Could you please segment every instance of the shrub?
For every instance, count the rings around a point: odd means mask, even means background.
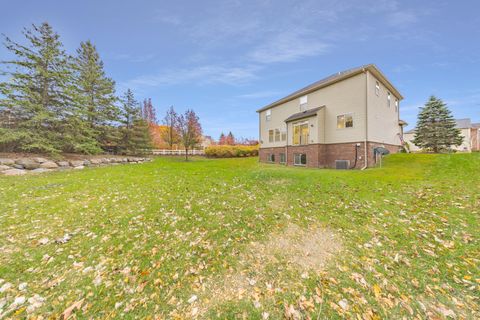
[[[231,145],[216,145],[214,146],[210,146],[205,149],[205,154],[207,157],[218,158],[241,157],[254,156],[258,156],[258,146]]]

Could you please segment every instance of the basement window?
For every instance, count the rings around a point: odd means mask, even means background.
[[[341,129],[354,127],[353,126],[353,114],[345,114],[341,115],[338,115],[337,118],[337,129]]]
[[[281,164],[285,164],[286,162],[286,157],[285,153],[280,153],[279,155],[280,159],[279,163]]]
[[[268,154],[267,157],[267,161],[270,162],[274,163],[275,161],[275,155],[273,154]]]
[[[307,157],[305,153],[298,153],[294,154],[294,165],[303,166],[305,166],[307,161]]]

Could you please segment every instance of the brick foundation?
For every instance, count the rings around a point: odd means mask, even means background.
[[[365,142],[354,142],[352,143],[326,144],[313,144],[302,146],[295,146],[268,148],[261,148],[259,151],[259,160],[262,162],[268,162],[269,156],[271,154],[275,155],[275,163],[280,164],[280,154],[285,153],[287,157],[287,165],[294,166],[294,155],[297,153],[305,153],[307,157],[307,162],[306,167],[317,168],[335,168],[335,160],[350,160],[350,168],[362,168],[365,164]],[[392,153],[398,153],[400,146],[371,142],[367,143],[368,164],[369,168],[375,166],[375,161],[373,149],[380,146],[384,147]],[[357,156],[356,162],[354,157]]]

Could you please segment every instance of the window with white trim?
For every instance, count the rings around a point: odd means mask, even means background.
[[[285,164],[286,162],[286,157],[285,153],[280,153],[279,156],[279,163],[281,164]]]
[[[353,127],[353,114],[345,114],[341,115],[338,115],[337,118],[337,129],[342,129],[349,128]]]
[[[293,144],[296,145],[303,145],[308,144],[309,131],[308,122],[307,120],[307,122],[303,122],[299,123],[293,125]]]
[[[294,165],[303,166],[305,166],[307,162],[307,155],[304,153],[295,153],[294,156]]]
[[[391,105],[391,95],[389,91],[387,94],[387,105],[390,109]]]
[[[286,141],[286,134],[287,136],[286,131],[282,131],[281,134],[281,141]]]
[[[305,111],[307,109],[308,97],[307,95],[300,97],[299,100],[300,107],[300,111]]]
[[[281,138],[280,131],[279,129],[275,129],[275,142],[279,142]]]
[[[270,143],[274,142],[274,130],[272,129],[273,130],[269,130],[269,141]]]
[[[271,119],[271,109],[267,109],[269,110],[266,110],[265,119],[266,121],[270,121]]]
[[[376,95],[379,96],[380,88],[379,82],[377,81],[376,80],[375,91]]]
[[[399,107],[399,103],[398,99],[395,99],[395,112],[398,112]]]
[[[275,155],[273,154],[268,154],[267,157],[267,161],[270,162],[275,162]]]

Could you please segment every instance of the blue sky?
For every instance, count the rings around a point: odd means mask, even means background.
[[[116,81],[119,94],[127,88],[133,89],[138,100],[151,97],[160,119],[168,106],[173,105],[180,111],[192,107],[199,115],[205,133],[217,138],[221,131],[231,131],[238,137],[256,138],[258,134],[258,118],[255,110],[302,87],[333,73],[364,64],[375,63],[406,98],[401,103],[401,117],[414,126],[418,109],[433,93],[446,101],[457,118],[469,117],[480,123],[480,1],[449,1],[445,0],[423,1],[370,0],[338,1],[275,1],[271,0],[241,1],[226,0],[220,1],[118,1],[105,0],[61,1],[2,1],[1,32],[18,41],[22,41],[21,30],[32,23],[50,22],[60,36],[68,52],[73,53],[81,41],[89,39],[95,43],[104,61],[107,74]],[[0,50],[0,61],[9,56],[3,46]]]

